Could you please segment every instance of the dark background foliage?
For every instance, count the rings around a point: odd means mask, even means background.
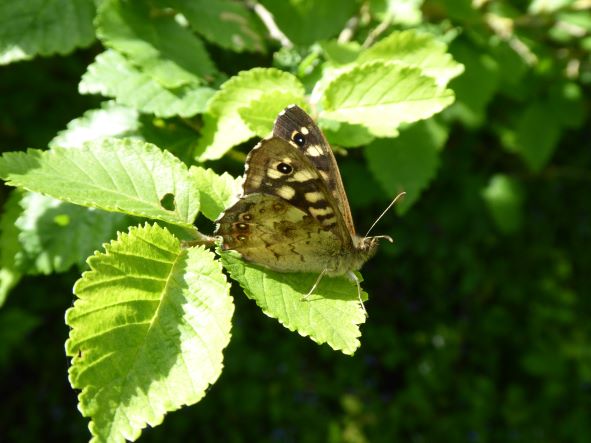
[[[142,441],[342,441],[591,442],[591,278],[591,146],[589,134],[589,78],[564,79],[564,51],[583,51],[578,42],[553,40],[550,32],[558,17],[549,15],[524,37],[546,65],[524,69],[512,85],[512,65],[503,63],[480,16],[465,15],[448,2],[426,4],[431,21],[450,20],[465,31],[450,48],[458,60],[466,64],[466,73],[451,85],[472,118],[481,111],[476,123],[447,115],[451,135],[442,153],[438,175],[419,200],[404,216],[388,215],[375,230],[394,237],[364,269],[365,287],[371,296],[361,347],[352,358],[316,345],[267,318],[234,287],[236,310],[231,342],[225,353],[225,370],[201,403],[168,415],[162,426],[144,431]],[[0,441],[85,441],[88,437],[87,422],[76,409],[76,394],[69,386],[63,345],[69,333],[62,316],[73,301],[72,285],[80,273],[73,271],[62,275],[25,278],[13,291],[0,312]],[[2,112],[0,119],[0,147],[5,151],[26,147],[42,147],[72,119],[99,102],[78,94],[76,85],[89,62],[100,50],[99,46],[67,56],[33,60],[0,68]],[[576,125],[564,124],[550,161],[533,173],[517,155],[501,147],[502,131],[535,100],[550,100],[553,89],[570,82],[580,87],[576,111],[560,111],[548,105],[536,131],[543,131],[548,119],[580,120]],[[359,231],[370,225],[385,203],[364,166],[363,151],[353,150],[339,160]],[[524,197],[513,229],[504,229],[492,215],[483,194],[492,177],[500,173],[518,182]],[[226,72],[266,63],[222,52],[215,57]],[[480,106],[469,102],[492,83],[490,95]],[[500,63],[490,72],[477,62],[487,57]],[[581,53],[582,66],[589,65],[589,54]],[[0,197],[5,200],[10,189],[2,187]]]

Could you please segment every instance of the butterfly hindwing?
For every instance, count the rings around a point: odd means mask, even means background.
[[[332,231],[325,229],[305,212],[278,196],[267,194],[253,193],[244,196],[223,214],[219,222],[218,232],[223,238],[222,248],[237,250],[245,260],[279,271],[302,272],[321,272],[331,259],[336,248],[340,247],[340,239],[336,237]]]

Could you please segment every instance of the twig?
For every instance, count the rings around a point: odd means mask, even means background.
[[[293,43],[289,39],[279,28],[275,22],[272,14],[264,6],[259,3],[255,1],[251,1],[247,3],[254,11],[259,17],[269,32],[270,37],[280,42],[281,46],[288,48],[293,48]]]
[[[344,28],[339,35],[337,39],[338,43],[345,43],[349,42],[352,38],[359,24],[359,16],[352,16],[347,22]]]
[[[485,21],[495,34],[504,41],[530,66],[537,64],[538,60],[537,56],[530,50],[528,46],[515,35],[513,30],[514,22],[512,19],[501,17],[494,14],[490,13],[485,15]]]
[[[386,31],[391,24],[393,19],[392,15],[388,14],[372,31],[370,31],[365,41],[363,43],[361,48],[366,49],[372,45],[382,33]]]

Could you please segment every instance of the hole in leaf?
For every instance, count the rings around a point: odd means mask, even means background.
[[[174,194],[170,193],[167,193],[161,198],[160,203],[163,208],[169,211],[174,211],[175,209],[175,198]]]

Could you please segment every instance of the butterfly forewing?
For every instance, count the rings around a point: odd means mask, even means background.
[[[278,196],[292,205],[308,214],[321,225],[323,229],[333,231],[344,243],[350,243],[351,237],[335,200],[329,192],[326,184],[315,167],[310,160],[288,142],[276,137],[261,141],[251,152],[247,160],[248,168],[243,186],[244,194],[260,193]]]
[[[335,201],[345,223],[347,230],[351,236],[355,236],[355,229],[349,205],[336,160],[329,144],[322,132],[313,120],[305,111],[296,105],[291,105],[279,114],[274,124],[273,135],[282,139],[287,140],[310,160],[313,165],[318,171]]]

